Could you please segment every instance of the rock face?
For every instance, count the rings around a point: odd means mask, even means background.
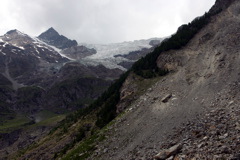
[[[171,147],[168,149],[163,150],[160,152],[155,156],[154,157],[155,160],[164,160],[172,156],[174,156],[178,153],[179,153],[182,147],[180,144],[176,144],[178,145],[175,145]]]
[[[73,46],[71,47],[70,47],[66,49],[63,50],[62,53],[71,58],[77,60],[79,60],[88,56],[90,56],[94,54],[96,54],[96,50],[92,48],[93,49],[90,49],[84,46]]]
[[[123,55],[120,54],[113,56],[117,58],[117,57],[121,57],[126,59],[129,61],[124,61],[119,63],[118,65],[123,66],[125,68],[130,69],[131,67],[134,63],[135,62],[141,58],[146,56],[149,53],[153,51],[155,47],[156,47],[160,44],[163,39],[159,39],[161,40],[152,40],[148,43],[153,47],[147,48],[143,48],[140,50],[132,51],[127,54]]]
[[[113,159],[117,160],[126,159],[151,159],[160,152],[164,156],[168,151],[163,149],[169,149],[176,144],[182,144],[181,152],[176,152],[167,156],[159,157],[159,159],[239,159],[239,124],[240,120],[239,113],[239,91],[240,47],[237,42],[240,40],[239,30],[240,18],[239,12],[240,6],[240,1],[223,1],[218,0],[210,12],[222,10],[220,13],[212,17],[210,23],[198,32],[186,46],[178,50],[171,50],[160,54],[157,61],[158,67],[167,69],[172,72],[161,79],[130,105],[127,106],[126,113],[117,118],[106,134],[107,139],[97,146],[95,153],[91,155],[89,159]],[[162,102],[163,97],[171,93],[172,97],[165,102]],[[103,151],[107,148],[107,152]]]
[[[0,37],[3,40],[0,43],[0,51],[1,49],[0,59],[2,63],[1,67],[1,71],[2,75],[6,77],[14,86],[22,86],[19,84],[26,85],[39,85],[43,84],[44,79],[48,78],[51,73],[51,68],[56,68],[69,61],[69,59],[63,57],[56,51],[37,39],[31,37],[16,30],[12,30],[5,34],[4,36]],[[15,87],[16,90],[19,87]]]
[[[62,35],[59,35],[59,34],[55,29],[51,27],[52,28],[50,28],[46,31],[38,36],[38,38],[50,45],[54,46],[60,49],[64,49],[69,48],[73,46],[76,46],[77,45],[77,41],[75,40],[71,40]]]

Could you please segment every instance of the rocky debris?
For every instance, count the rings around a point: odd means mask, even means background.
[[[140,50],[136,51],[129,52],[128,54],[124,55],[118,54],[120,55],[116,55],[113,57],[121,57],[125,58],[129,60],[131,60],[135,62],[136,61],[142,57],[146,56],[147,54],[154,50],[154,47],[150,47],[152,48],[144,48]]]
[[[181,144],[177,144],[168,149],[165,149],[161,151],[155,156],[154,157],[155,160],[164,160],[170,157],[175,155],[181,150],[182,146]]]
[[[172,96],[172,94],[170,94],[166,95],[161,101],[164,103],[167,103]]]
[[[17,159],[12,157],[17,151],[25,149],[27,146],[32,145],[38,140],[48,134],[50,129],[52,129],[52,127],[48,126],[49,127],[39,126],[37,127],[30,127],[27,129],[21,129],[13,131],[9,133],[0,133],[0,145],[1,143],[0,150],[0,158],[1,160],[10,159]]]
[[[84,46],[73,46],[69,48],[63,50],[62,53],[68,57],[69,57],[75,60],[79,60],[88,56],[90,56],[97,53],[97,51],[93,48],[91,49]]]
[[[182,150],[175,155],[171,155],[168,159],[181,160],[198,160],[202,159],[217,160],[223,159],[232,160],[239,159],[240,151],[240,136],[239,128],[240,118],[239,114],[240,98],[239,91],[240,87],[239,82],[239,46],[234,43],[239,40],[239,35],[235,36],[239,27],[239,15],[239,11],[239,2],[230,6],[229,12],[225,10],[212,19],[209,25],[204,28],[189,42],[187,46],[179,50],[160,53],[158,67],[166,67],[174,71],[160,81],[158,86],[154,87],[134,102],[130,107],[129,111],[118,120],[112,127],[105,142],[97,146],[102,150],[109,147],[108,153],[98,152],[98,156],[94,154],[90,159],[109,159],[122,160],[139,159],[150,160],[163,148],[170,148],[175,144],[182,144]],[[175,94],[177,99],[171,98],[168,103],[163,103],[159,100],[153,101],[154,96],[164,97],[168,93]],[[206,36],[207,40],[206,42],[199,44],[199,40],[208,33],[212,36]],[[230,22],[232,25],[225,25]]]
[[[120,113],[125,110],[128,105],[129,107],[129,104],[136,98],[132,95],[137,92],[137,84],[133,82],[135,82],[139,80],[139,77],[135,76],[134,74],[130,74],[122,86],[120,93],[120,102],[117,106],[117,113]]]
[[[204,116],[198,116],[198,121],[193,123],[194,122],[189,122],[175,132],[176,134],[167,138],[171,140],[162,144],[161,148],[163,147],[170,146],[172,142],[177,142],[183,144],[182,152],[174,156],[175,159],[179,159],[182,157],[186,157],[183,159],[213,159],[217,160],[219,159],[240,160],[240,135],[239,124],[240,120],[239,113],[240,115],[239,103],[234,103],[229,106],[225,107],[216,107],[214,108]]]

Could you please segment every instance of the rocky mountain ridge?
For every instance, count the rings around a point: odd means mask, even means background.
[[[59,34],[55,29],[51,27],[52,28],[50,28],[46,31],[39,35],[38,38],[50,45],[54,46],[60,49],[64,49],[72,47],[77,45],[77,41],[75,40],[71,40],[62,35],[59,35]]]

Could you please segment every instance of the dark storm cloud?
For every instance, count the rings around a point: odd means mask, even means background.
[[[36,36],[50,27],[53,27],[62,34],[72,39],[76,39],[79,42],[104,43],[115,42],[154,37],[161,37],[169,35],[175,32],[178,26],[183,23],[187,23],[197,16],[201,15],[213,5],[214,0],[196,0],[194,1],[188,0],[109,0],[2,0],[0,8],[0,16],[2,23],[0,30],[1,34],[6,31],[15,28],[26,33]]]

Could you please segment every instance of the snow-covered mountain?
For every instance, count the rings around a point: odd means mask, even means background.
[[[142,55],[138,53],[144,49],[149,49],[158,44],[164,39],[160,38],[155,38],[144,40],[137,40],[128,42],[105,44],[84,44],[86,43],[78,44],[75,40],[71,40],[60,34],[53,28],[49,28],[49,29],[41,34],[37,37],[32,37],[17,30],[13,30],[0,37],[1,41],[8,43],[21,49],[29,49],[29,45],[32,45],[31,52],[38,58],[43,57],[48,57],[46,61],[51,62],[56,61],[54,62],[59,63],[59,57],[64,59],[64,61],[77,61],[85,65],[89,66],[93,66],[102,65],[110,69],[118,68],[124,71],[130,67],[126,67],[120,64],[127,63],[132,64],[138,59],[147,54],[146,50]],[[138,52],[137,58],[131,59],[125,58],[129,54],[134,52]],[[43,51],[51,51],[47,54],[38,54]],[[55,60],[49,60],[54,58]]]
[[[32,37],[17,30],[12,30],[0,37],[0,101],[8,103],[14,111],[19,110],[32,114],[37,112],[43,108],[52,110],[55,112],[59,112],[59,107],[66,110],[73,110],[83,106],[95,99],[116,79],[124,72],[119,69],[108,69],[102,65],[94,66],[88,66],[78,62],[78,59],[97,53],[94,49],[90,49],[83,46],[79,46],[75,45],[63,50],[49,44],[48,41],[43,42],[40,38]],[[72,42],[64,37],[65,40],[57,44],[61,46],[66,46],[64,43]],[[30,97],[27,101],[24,96],[32,94],[36,98]],[[6,91],[1,88],[10,88]],[[1,94],[8,95],[6,96],[1,96]],[[54,40],[50,42],[54,44]],[[16,96],[13,99],[12,96]]]

